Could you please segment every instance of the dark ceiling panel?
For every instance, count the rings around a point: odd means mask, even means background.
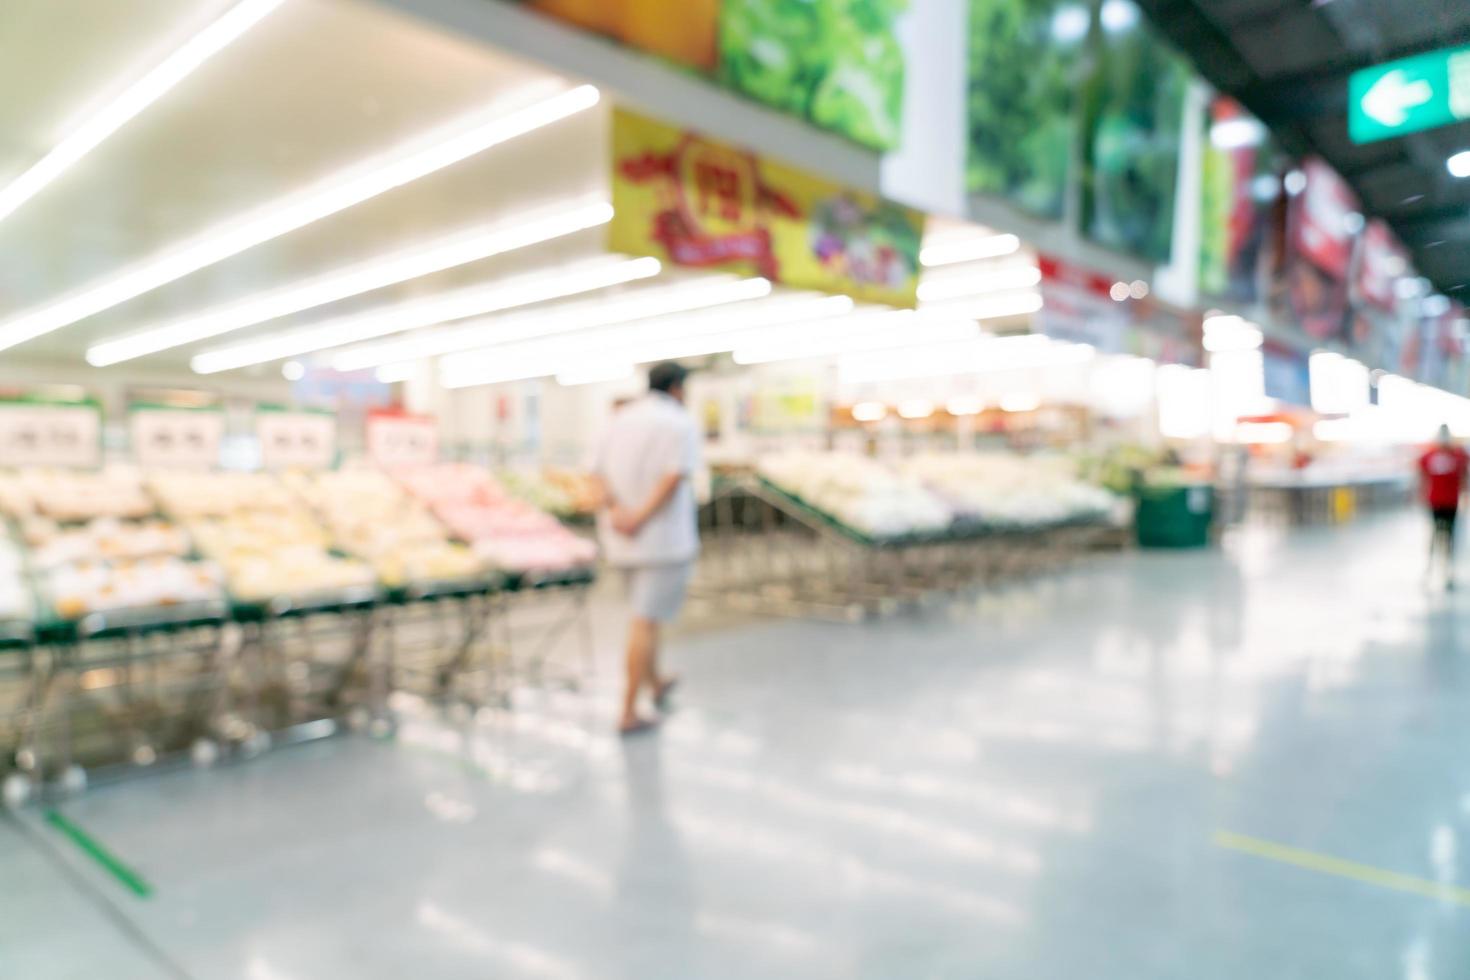
[[[1470,0],[1225,0],[1138,0],[1167,37],[1190,56],[1211,85],[1238,98],[1272,128],[1278,141],[1294,155],[1319,154],[1351,181],[1370,213],[1387,218],[1414,251],[1417,267],[1444,290],[1470,280],[1470,180],[1455,180],[1447,174],[1443,162],[1452,152],[1470,148],[1470,123],[1365,146],[1354,145],[1347,135],[1348,79],[1353,71],[1387,61],[1470,42]]]
[[[1241,54],[1259,76],[1264,79],[1310,71],[1329,60],[1334,52],[1341,50],[1341,38],[1325,20],[1307,7],[1293,7],[1274,18],[1250,21],[1229,29],[1232,38]]]

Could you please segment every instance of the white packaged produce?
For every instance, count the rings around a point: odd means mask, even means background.
[[[450,541],[447,529],[431,514],[426,506],[408,495],[398,484],[378,470],[356,468],[316,473],[291,473],[282,478],[289,488],[308,504],[327,528],[337,549],[371,563],[381,581],[390,586],[472,577],[482,571],[486,563],[470,549]]]
[[[149,476],[149,484],[166,512],[183,519],[198,551],[222,567],[231,592],[238,598],[253,601],[331,593],[374,586],[376,578],[371,567],[359,560],[331,555],[332,536],[307,507],[278,478],[270,474],[158,472]]]
[[[34,604],[30,588],[26,579],[23,559],[19,548],[6,537],[0,536],[0,621],[29,620],[34,618]]]
[[[31,549],[31,562],[37,569],[51,569],[72,563],[101,560],[112,561],[168,556],[181,557],[190,551],[189,538],[182,528],[163,520],[124,521],[113,518],[97,518],[85,524],[63,526],[48,518],[31,516],[20,523],[22,535]]]
[[[1117,501],[1109,492],[1076,479],[1074,461],[1054,454],[1025,456],[1008,453],[930,453],[903,459],[898,465],[903,473],[925,485],[948,501],[962,517],[982,523],[1018,527],[1038,527],[1081,520],[1096,520],[1111,514]]]
[[[139,518],[154,514],[155,506],[143,487],[140,474],[132,467],[111,467],[96,471],[82,471],[38,468],[0,474],[0,508],[13,517],[41,516],[60,521],[85,521],[100,517]]]
[[[759,462],[758,473],[772,484],[848,526],[873,537],[882,538],[941,532],[951,526],[955,516],[952,508],[914,478],[901,475],[876,460],[850,453],[820,453],[795,451],[769,456]]]
[[[43,592],[58,616],[64,619],[77,619],[91,613],[181,605],[223,599],[221,569],[211,563],[185,560],[173,557],[157,557],[116,563],[83,562],[52,569],[41,577]]]
[[[289,491],[275,476],[265,473],[158,471],[148,474],[147,484],[164,512],[179,519],[210,516],[223,516],[243,511],[291,510],[298,506]]]

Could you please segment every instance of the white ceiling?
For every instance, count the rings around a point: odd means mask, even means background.
[[[542,71],[360,0],[289,0],[147,109],[0,225],[0,320],[92,283],[139,259],[445,124],[558,80]],[[607,114],[590,111],[524,136],[0,355],[0,359],[80,360],[89,342],[117,335],[551,202],[605,192],[603,137]],[[135,0],[124,5],[85,0],[5,0],[6,29],[0,32],[0,90],[27,96],[0,100],[0,181],[7,181],[45,153],[79,113],[126,84],[231,5],[234,0]],[[427,277],[229,335],[231,341],[402,298],[492,279],[601,250],[601,233],[593,231]],[[183,365],[204,343],[151,356],[148,367]]]

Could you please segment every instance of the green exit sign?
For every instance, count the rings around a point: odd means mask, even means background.
[[[1365,143],[1450,124],[1470,118],[1470,46],[1434,52],[1380,65],[1353,73],[1349,81],[1349,135],[1355,143]]]

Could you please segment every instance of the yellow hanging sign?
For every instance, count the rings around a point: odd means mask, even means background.
[[[613,124],[613,201],[615,216],[610,229],[610,247],[617,252],[654,256],[669,264],[761,275],[776,283],[850,296],[859,301],[906,307],[915,306],[924,214],[724,144],[620,109]]]

